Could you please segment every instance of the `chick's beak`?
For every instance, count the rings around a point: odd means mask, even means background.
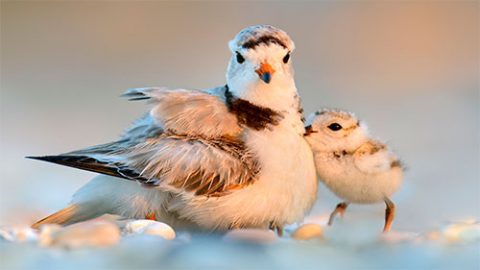
[[[263,64],[262,62],[260,66],[255,72],[257,73],[261,80],[268,84],[271,80],[272,75],[276,72],[275,71],[271,66],[271,65],[265,62]]]
[[[311,125],[309,125],[305,127],[305,131],[304,136],[308,136],[313,133],[317,133],[318,132],[313,130]]]

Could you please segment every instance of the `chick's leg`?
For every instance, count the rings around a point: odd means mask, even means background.
[[[395,215],[395,207],[394,203],[388,198],[386,196],[384,200],[386,205],[385,216],[385,223],[384,227],[383,232],[389,232]]]
[[[336,215],[339,214],[343,217],[345,211],[348,206],[349,203],[347,202],[342,202],[338,204],[337,205],[335,209],[331,214],[329,219],[328,224],[330,227],[333,223],[333,221]]]

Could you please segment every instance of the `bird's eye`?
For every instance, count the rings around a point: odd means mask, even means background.
[[[242,64],[245,60],[245,58],[238,52],[236,52],[236,59],[238,63]]]
[[[288,62],[290,58],[290,52],[289,52],[284,56],[283,61],[285,64],[288,63]]]
[[[333,123],[329,125],[328,128],[333,131],[337,131],[342,129],[342,126],[340,124],[336,123]]]

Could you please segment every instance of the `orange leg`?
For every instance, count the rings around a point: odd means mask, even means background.
[[[336,215],[339,214],[343,217],[345,211],[348,206],[349,203],[347,202],[342,202],[337,205],[335,209],[331,214],[329,219],[328,224],[330,227],[333,223],[333,221]]]
[[[145,219],[152,220],[156,221],[157,219],[156,220],[156,216],[155,212],[152,212],[148,213],[145,217]]]
[[[394,203],[388,198],[386,196],[384,200],[386,205],[385,216],[385,223],[384,227],[383,232],[389,232],[391,227],[391,225],[395,216],[395,207]]]

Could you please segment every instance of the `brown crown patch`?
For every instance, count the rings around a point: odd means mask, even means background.
[[[262,44],[268,45],[273,43],[279,45],[284,48],[287,49],[287,47],[285,43],[278,38],[273,36],[265,35],[267,36],[262,36],[257,38],[251,39],[243,44],[242,47],[246,49],[252,49]]]

